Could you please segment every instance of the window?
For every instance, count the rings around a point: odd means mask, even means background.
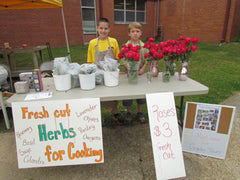
[[[114,15],[115,23],[122,24],[128,24],[128,23],[136,21],[141,23],[145,23],[145,6],[146,0],[114,0]]]
[[[96,23],[95,18],[96,20],[95,11],[95,0],[81,0],[82,15],[82,19],[83,29],[84,34],[87,34],[96,33]]]

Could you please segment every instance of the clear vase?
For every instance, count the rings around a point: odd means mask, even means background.
[[[153,76],[152,67],[153,62],[151,61],[149,61],[148,64],[148,68],[147,77],[147,81],[149,85],[152,81]]]
[[[186,81],[188,78],[188,62],[183,62],[179,72],[179,80],[182,81]]]
[[[165,60],[164,63],[164,70],[162,75],[163,81],[164,82],[169,82],[170,80],[170,61],[169,60]]]
[[[172,59],[171,58],[169,67],[170,75],[173,76],[175,75],[176,68],[176,64],[174,63],[174,59]]]
[[[151,64],[151,69],[153,76],[154,77],[158,77],[159,72],[158,69],[158,61],[156,60],[154,61],[152,61]]]
[[[140,62],[138,61],[127,61],[128,77],[128,83],[131,84],[137,84],[138,82],[138,73]]]

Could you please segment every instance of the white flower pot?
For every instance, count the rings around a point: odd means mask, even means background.
[[[56,90],[61,91],[66,91],[70,89],[71,89],[71,76],[70,74],[66,74],[64,75],[53,75],[54,81],[55,86]]]
[[[80,86],[82,90],[89,90],[94,89],[96,85],[95,80],[95,73],[91,73],[93,74],[79,74],[79,76]]]
[[[119,69],[116,71],[104,71],[104,82],[105,86],[111,87],[116,86],[118,86],[119,82]]]

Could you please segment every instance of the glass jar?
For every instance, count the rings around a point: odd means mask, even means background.
[[[148,65],[147,79],[147,82],[149,85],[152,81],[153,76],[152,67],[153,62],[152,61],[148,61],[147,65]]]
[[[164,60],[164,70],[162,76],[163,82],[169,82],[170,80],[170,61],[168,60]]]
[[[179,80],[182,81],[186,81],[188,78],[188,62],[183,62],[180,69],[179,74]]]
[[[151,68],[151,69],[153,76],[154,77],[158,77],[159,72],[158,69],[158,60],[153,60],[155,61],[152,61],[151,65],[152,63]]]
[[[140,62],[138,61],[127,61],[128,76],[128,80],[129,84],[137,84],[138,82],[138,73]]]

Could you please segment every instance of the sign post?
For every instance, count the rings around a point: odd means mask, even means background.
[[[102,132],[100,105],[99,97],[94,99],[78,99],[55,101],[43,101],[21,102],[16,102],[12,104],[15,134],[16,144],[17,148],[18,166],[20,168],[43,167],[50,166],[73,165],[103,163],[104,161],[103,151]]]
[[[156,94],[146,94],[149,119],[151,136],[156,174],[158,180],[163,179],[168,179],[182,177],[186,176],[185,169],[182,152],[178,127],[177,116],[174,99],[173,93],[160,93]]]

